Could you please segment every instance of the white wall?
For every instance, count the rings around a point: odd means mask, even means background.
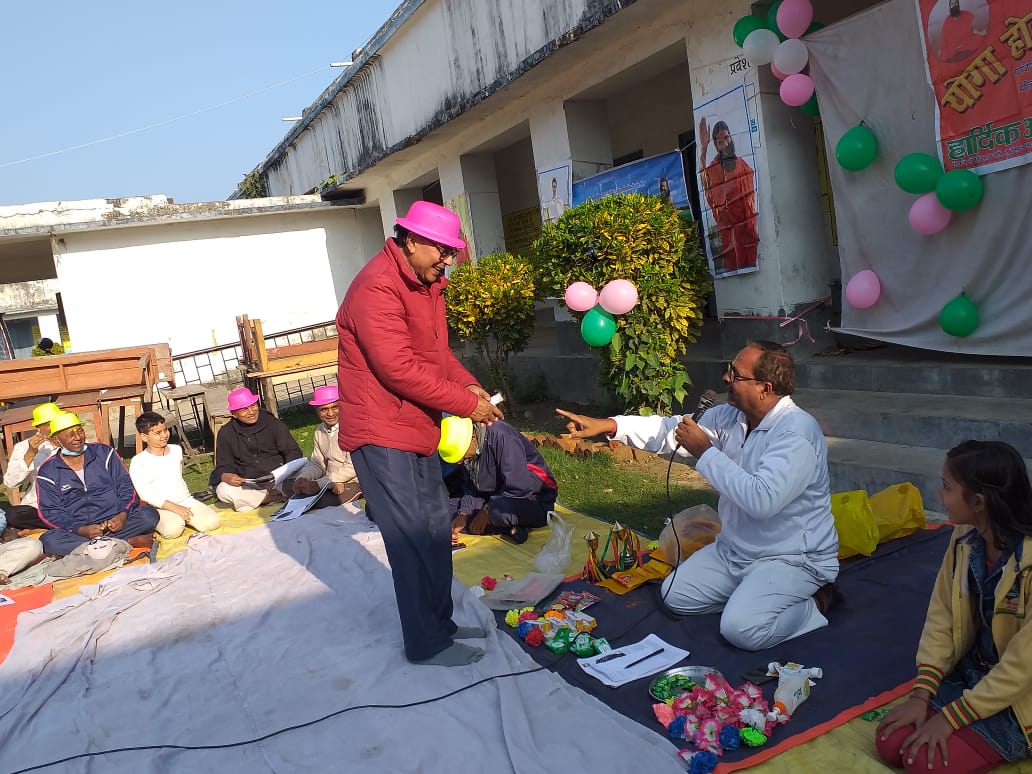
[[[71,338],[77,351],[168,341],[174,354],[237,341],[235,317],[241,313],[262,320],[265,331],[272,332],[334,319],[339,295],[368,258],[368,229],[359,224],[364,219],[343,208],[317,212],[189,222],[68,234],[58,240],[55,261]]]
[[[781,311],[826,296],[834,262],[829,260],[830,246],[820,204],[819,184],[815,169],[814,131],[812,121],[799,110],[787,107],[780,101],[768,70],[762,77],[756,66],[733,80],[728,71],[730,62],[741,53],[732,40],[733,22],[749,11],[749,2],[735,0],[723,5],[698,4],[686,40],[695,103],[702,102],[744,81],[748,87],[750,114],[758,118],[760,129],[756,143],[757,197],[760,252],[758,272],[717,279],[714,284],[719,312],[755,315],[778,315]]]

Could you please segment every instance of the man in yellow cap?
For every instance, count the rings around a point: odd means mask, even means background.
[[[48,529],[47,525],[39,518],[37,509],[36,480],[37,471],[44,461],[54,454],[57,448],[50,440],[49,422],[62,411],[56,403],[48,402],[34,407],[32,418],[36,433],[28,438],[18,442],[13,449],[8,467],[3,478],[3,483],[7,487],[11,506],[7,511],[8,526],[17,529]]]
[[[50,422],[51,435],[61,451],[43,463],[37,474],[37,490],[40,516],[50,529],[40,537],[45,551],[49,555],[66,556],[83,543],[106,534],[124,540],[137,547],[151,545],[159,516],[153,507],[142,503],[121,458],[112,447],[99,443],[86,443],[85,433],[77,416],[73,413],[62,412]]]
[[[487,426],[474,423],[468,418],[450,416],[442,421],[439,454],[445,463],[459,466],[446,478],[451,496],[453,543],[463,529],[472,534],[500,534],[519,545],[527,541],[529,529],[547,525],[547,513],[554,508],[557,496],[557,485],[547,464],[536,447],[513,426],[504,421],[496,421]]]

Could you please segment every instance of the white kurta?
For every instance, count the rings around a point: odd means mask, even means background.
[[[699,457],[695,468],[721,493],[717,511],[723,527],[715,542],[693,555],[664,583],[664,599],[672,609],[689,614],[725,609],[720,630],[731,643],[750,650],[768,647],[827,624],[810,597],[819,587],[834,580],[838,572],[838,540],[831,511],[826,442],[816,421],[787,397],[783,397],[750,434],[743,413],[729,404],[707,410],[699,423],[714,444]],[[673,434],[682,417],[642,417],[616,416],[617,431],[612,438],[651,452],[668,453],[678,448]]]

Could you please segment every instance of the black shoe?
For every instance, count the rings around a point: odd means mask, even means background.
[[[511,528],[511,529],[507,536],[510,540],[516,544],[522,544],[527,541],[529,533],[527,528],[520,526],[516,526]]]
[[[819,611],[822,615],[826,615],[828,610],[836,603],[840,601],[842,596],[838,588],[838,584],[833,582],[823,586],[812,596],[815,602]]]
[[[6,543],[18,538],[19,529],[11,526],[5,528],[0,536],[0,543]]]

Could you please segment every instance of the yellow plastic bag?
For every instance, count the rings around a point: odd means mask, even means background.
[[[870,556],[877,546],[879,537],[878,529],[867,493],[863,490],[831,494],[831,508],[839,538],[839,559],[845,558],[859,554]]]
[[[905,536],[926,527],[926,519],[920,492],[910,481],[900,484],[891,486],[870,497],[870,504],[878,530],[880,543]]]

